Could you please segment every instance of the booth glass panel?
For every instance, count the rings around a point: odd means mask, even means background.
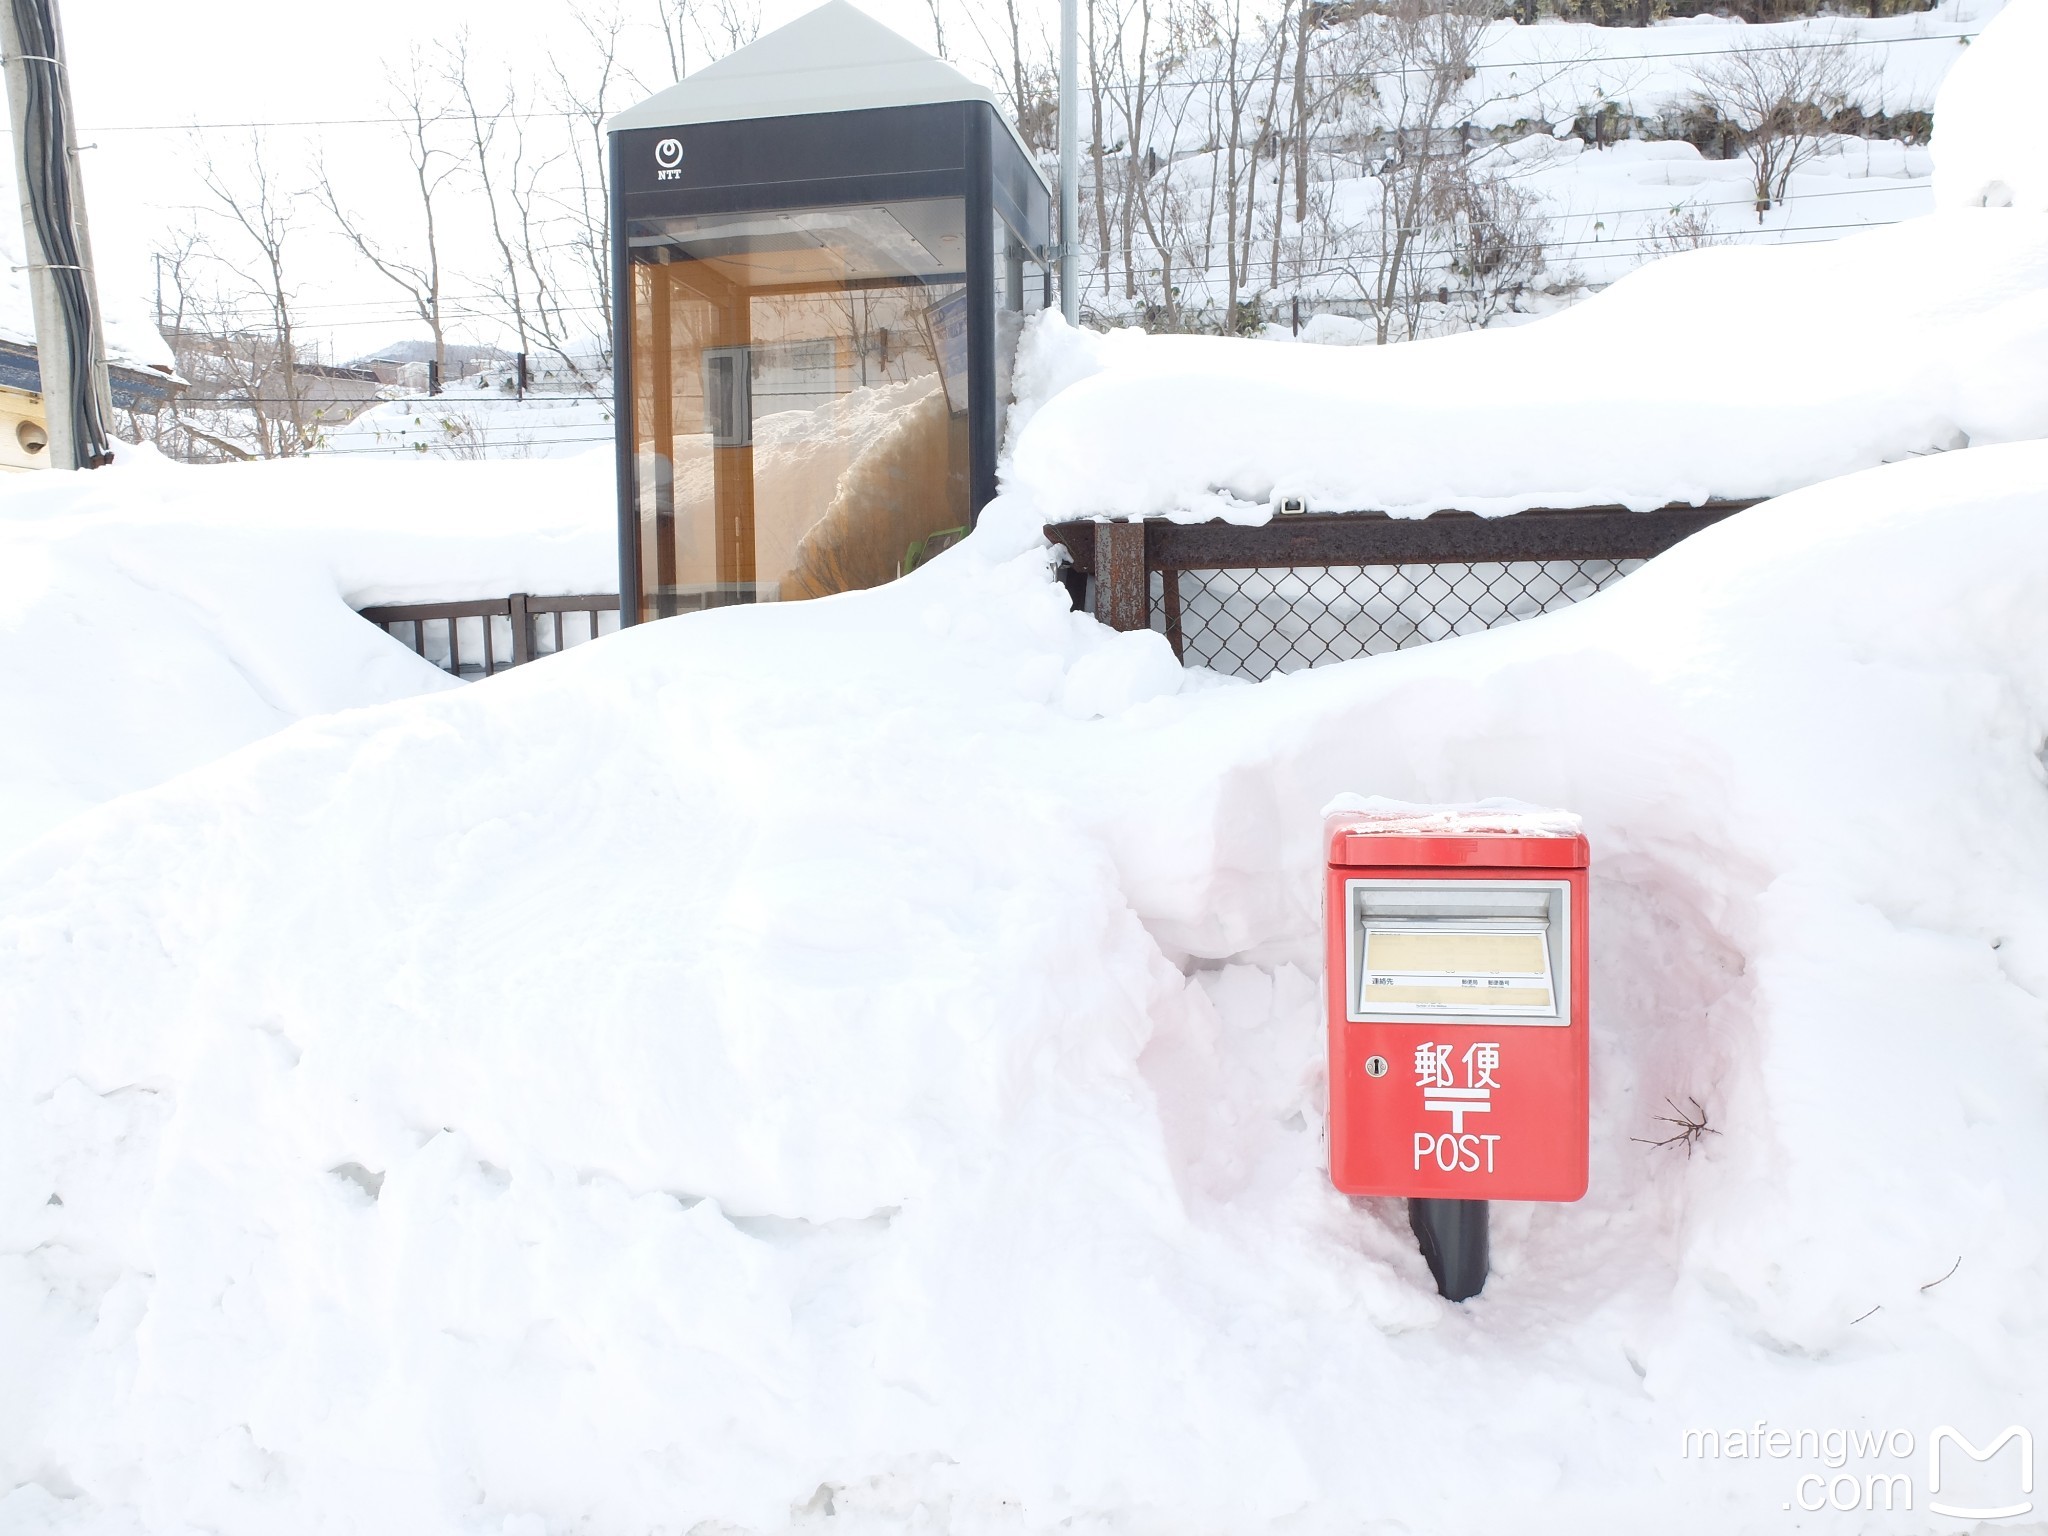
[[[636,219],[629,224],[633,442],[643,619],[731,603],[800,599],[878,584],[901,574],[959,537],[970,523],[965,205],[956,197],[842,206]]]

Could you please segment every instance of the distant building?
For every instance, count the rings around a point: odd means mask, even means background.
[[[47,464],[48,426],[43,400],[40,368],[35,344],[0,336],[0,470],[12,471],[39,468]],[[114,361],[109,363],[109,384],[115,409],[152,415],[184,382],[169,367]]]
[[[0,471],[34,469],[49,463],[47,423],[33,309],[19,244],[19,225],[0,221]],[[141,296],[101,282],[99,319],[118,436],[143,437],[161,409],[186,387],[175,361]]]
[[[170,327],[162,333],[188,386],[146,434],[170,456],[196,462],[233,461],[291,456],[316,446],[327,431],[345,424],[382,398],[383,387],[374,372],[364,367],[332,365],[311,360],[295,349],[289,360],[275,333],[261,328],[224,330]]]

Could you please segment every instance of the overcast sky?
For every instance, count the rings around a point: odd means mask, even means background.
[[[96,257],[106,303],[146,304],[151,285],[150,249],[202,199],[195,172],[208,147],[228,161],[247,156],[247,129],[204,125],[268,124],[268,153],[297,186],[309,185],[313,153],[320,151],[348,201],[395,220],[411,213],[391,184],[409,172],[389,124],[339,125],[330,120],[379,117],[389,111],[385,70],[416,45],[428,51],[466,29],[483,72],[497,76],[510,69],[534,81],[545,75],[551,52],[572,59],[585,44],[576,14],[601,8],[562,0],[359,0],[332,6],[279,0],[59,0],[69,56]],[[325,216],[308,203],[299,245],[301,303],[316,335],[341,358],[425,329],[400,319],[404,301],[328,231]],[[652,0],[617,0],[622,13],[636,22],[629,62],[650,91],[672,79]],[[855,0],[865,10],[923,47],[933,46],[933,26],[927,0]],[[981,51],[955,0],[942,0],[950,53],[973,74]],[[815,0],[760,0],[764,31],[802,14]],[[641,93],[628,89],[618,99],[622,107]],[[454,195],[474,202],[467,186]]]

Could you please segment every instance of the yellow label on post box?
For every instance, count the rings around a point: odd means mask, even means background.
[[[1544,927],[1464,923],[1423,923],[1411,921],[1394,926],[1366,926],[1358,1012],[1423,1013],[1442,1011],[1487,1015],[1550,1015],[1556,1012],[1548,938]]]

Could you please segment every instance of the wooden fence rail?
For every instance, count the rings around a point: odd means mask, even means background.
[[[360,616],[406,641],[420,655],[457,677],[481,677],[558,652],[608,631],[602,625],[608,614],[615,629],[620,600],[617,594],[541,595],[514,593],[508,598],[365,607]],[[471,655],[481,654],[481,661],[463,661],[464,621],[474,621],[471,632],[478,636]],[[506,625],[509,643],[501,653],[496,637],[499,620]],[[584,626],[565,626],[565,619],[578,613],[588,617]],[[410,628],[410,638],[400,632]]]

